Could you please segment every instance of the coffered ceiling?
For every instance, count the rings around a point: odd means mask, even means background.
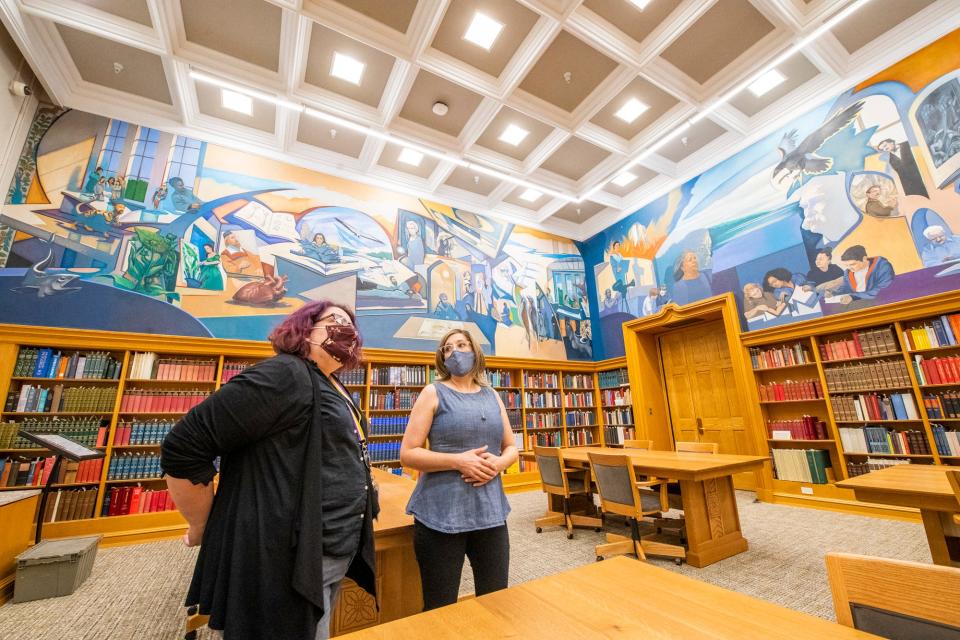
[[[806,111],[959,26],[960,0],[605,0],[0,0],[0,16],[51,97],[63,105],[169,130],[547,230],[578,239],[586,238]],[[760,97],[744,89],[717,106],[717,99],[759,74],[820,27],[855,4],[857,10],[775,66],[785,79]],[[222,84],[255,96],[250,114],[229,110],[221,99]],[[486,42],[467,39],[478,24],[492,27]],[[358,79],[348,73],[363,67]]]

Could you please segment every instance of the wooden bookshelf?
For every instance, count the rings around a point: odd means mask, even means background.
[[[599,416],[602,428],[604,446],[622,446],[624,440],[636,438],[636,427],[633,412],[633,398],[625,359],[621,358],[599,369],[596,374],[600,409]]]

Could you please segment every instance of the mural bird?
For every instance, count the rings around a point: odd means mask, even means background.
[[[863,101],[858,101],[835,114],[827,120],[818,128],[806,136],[800,144],[796,142],[797,130],[793,129],[782,137],[778,146],[782,159],[773,171],[773,179],[778,185],[788,180],[791,187],[801,184],[805,176],[824,174],[831,169],[834,162],[832,158],[820,156],[817,152],[827,140],[849,125],[859,113],[863,106]]]

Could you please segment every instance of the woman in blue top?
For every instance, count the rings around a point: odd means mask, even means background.
[[[505,588],[508,580],[509,544],[506,521],[510,508],[504,493],[500,473],[517,459],[518,453],[506,411],[499,397],[486,380],[484,356],[468,331],[458,329],[446,333],[436,352],[437,381],[425,387],[413,407],[401,447],[400,459],[403,465],[421,471],[420,478],[407,506],[407,512],[415,517],[414,548],[420,570],[425,611],[457,602],[464,557],[470,558],[477,596]],[[424,446],[429,437],[429,450]]]

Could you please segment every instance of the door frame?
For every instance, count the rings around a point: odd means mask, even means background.
[[[733,293],[708,298],[680,307],[670,302],[656,314],[635,319],[623,324],[625,352],[638,437],[652,440],[656,449],[674,450],[674,440],[658,336],[671,330],[707,321],[721,320],[724,331],[737,390],[741,397],[744,425],[753,455],[769,456],[759,406],[753,406],[747,368],[749,364],[747,353],[742,344],[739,315]],[[756,471],[755,485],[758,498],[772,501],[772,477],[768,461],[763,470]]]

